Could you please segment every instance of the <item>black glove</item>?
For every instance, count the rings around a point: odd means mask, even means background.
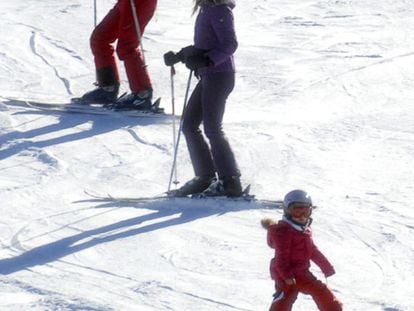
[[[164,54],[164,59],[165,65],[170,66],[171,66],[181,61],[181,58],[180,53],[175,53],[171,51],[168,52]]]
[[[181,49],[178,53],[180,55],[181,61],[185,63],[188,58],[192,56],[196,56],[205,54],[208,51],[206,50],[197,48],[192,45],[191,45]]]
[[[185,63],[187,68],[191,70],[196,70],[200,68],[206,67],[212,64],[212,63],[209,57],[204,55],[198,55],[196,56],[191,56],[186,59]]]

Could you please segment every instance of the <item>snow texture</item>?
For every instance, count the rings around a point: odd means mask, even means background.
[[[266,245],[266,233],[259,225],[263,217],[281,218],[281,210],[262,209],[236,203],[186,204],[162,202],[130,203],[102,202],[87,196],[84,189],[121,196],[144,196],[160,194],[167,189],[173,154],[172,119],[143,119],[126,117],[49,113],[4,105],[7,98],[38,100],[44,102],[64,102],[91,89],[94,81],[94,67],[88,40],[93,27],[93,1],[20,0],[0,2],[0,187],[1,208],[0,229],[0,310],[94,310],[255,311],[268,309],[274,287],[267,269],[273,253]],[[252,184],[252,192],[262,199],[280,199],[288,190],[305,188],[319,207],[314,213],[314,240],[335,266],[337,273],[328,281],[348,311],[413,311],[414,257],[413,167],[414,153],[414,25],[412,0],[278,0],[239,1],[234,11],[239,44],[236,54],[237,84],[227,103],[224,126],[241,168],[243,184]],[[147,28],[143,42],[155,90],[167,112],[171,112],[170,71],[163,64],[162,55],[169,50],[176,51],[192,42],[194,18],[191,14],[192,1],[182,0],[160,0],[156,14]],[[188,72],[184,65],[177,65],[175,78],[176,112],[182,109]],[[178,180],[182,183],[194,176],[183,140],[178,153]],[[316,310],[313,300],[306,296],[299,296],[294,311]],[[98,20],[110,9],[114,1],[97,1]],[[122,72],[122,89],[127,92],[127,83]],[[323,280],[321,273],[313,266],[312,271]]]

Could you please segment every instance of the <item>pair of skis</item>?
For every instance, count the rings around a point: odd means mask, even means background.
[[[98,193],[92,190],[84,190],[85,194],[94,199],[95,199],[107,202],[130,203],[143,203],[160,201],[175,202],[187,201],[188,202],[206,202],[210,201],[218,203],[233,202],[257,204],[263,208],[272,208],[279,209],[283,207],[283,200],[268,200],[258,199],[253,195],[250,194],[250,185],[246,187],[241,196],[237,197],[215,196],[204,196],[199,194],[191,196],[181,197],[172,196],[167,193],[160,194],[160,195],[144,197],[134,196],[116,196],[109,193],[107,194]]]
[[[150,110],[115,110],[106,108],[98,104],[86,105],[76,101],[69,103],[48,103],[26,100],[10,99],[4,103],[8,106],[27,108],[43,111],[61,113],[79,113],[84,114],[107,115],[115,115],[133,117],[155,118],[160,117],[162,118],[170,115],[165,114],[163,108],[160,108],[160,97],[153,104]]]

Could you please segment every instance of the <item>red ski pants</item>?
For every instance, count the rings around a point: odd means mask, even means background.
[[[281,280],[276,281],[276,292],[271,306],[269,311],[291,311],[294,303],[299,293],[311,295],[317,306],[320,311],[342,311],[342,303],[338,300],[330,289],[322,282],[318,280],[310,272],[305,276],[296,278],[296,285],[287,285]]]
[[[139,48],[139,41],[132,11],[131,0],[119,0],[116,4],[96,27],[92,33],[90,40],[91,49],[94,56],[96,69],[107,67],[112,67],[119,82],[119,74],[114,54],[115,52],[114,44],[117,39],[116,52],[120,60],[124,61],[126,73],[131,91],[135,93],[152,87],[151,81],[143,59],[142,53]],[[151,19],[156,9],[157,0],[134,0],[139,24],[139,29],[142,35],[146,26]]]

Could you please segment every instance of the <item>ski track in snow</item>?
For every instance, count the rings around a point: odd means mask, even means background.
[[[2,301],[5,306],[9,305],[13,306],[14,310],[24,310],[29,303],[32,307],[46,310],[74,310],[97,311],[104,311],[115,310],[104,306],[95,305],[89,301],[73,297],[66,297],[58,292],[56,291],[51,291],[38,288],[30,284],[16,280],[1,279],[0,282],[0,289],[6,286],[19,291],[21,293],[2,293]]]
[[[167,153],[169,152],[169,148],[166,147],[162,145],[154,143],[151,143],[141,138],[140,137],[133,129],[129,128],[126,129],[126,131],[139,143],[147,145],[152,146],[162,152]]]
[[[57,78],[62,81],[62,82],[65,87],[68,94],[69,95],[73,95],[72,90],[71,92],[70,81],[66,78],[62,77],[59,73],[56,67],[49,63],[47,59],[40,53],[38,52],[36,47],[37,39],[37,34],[34,30],[30,39],[30,46],[34,55],[38,57],[48,66],[53,70]]]
[[[66,224],[66,225],[60,228],[31,237],[23,241],[20,241],[20,235],[26,234],[30,234],[29,226],[33,226],[37,222],[44,222],[46,218],[39,219],[21,229],[16,233],[11,242],[12,248],[21,252],[26,251],[26,254],[22,254],[24,260],[15,260],[10,269],[17,269],[33,267],[37,265],[44,265],[49,262],[48,256],[55,262],[60,262],[70,266],[74,266],[74,264],[63,260],[56,260],[60,254],[65,255],[66,241],[70,243],[68,246],[77,244],[78,239],[80,241],[89,236],[95,236],[97,233],[109,231],[113,232],[120,231],[112,237],[108,236],[100,239],[96,238],[96,242],[103,243],[99,240],[116,239],[125,235],[127,236],[141,232],[141,229],[135,230],[130,233],[123,233],[116,228],[128,227],[134,224],[135,220],[125,222],[124,220],[118,224],[109,226],[108,228],[104,227],[98,230],[89,231],[75,230],[79,232],[73,236],[51,244],[42,246],[37,249],[27,250],[22,244],[44,237],[52,235],[64,229],[74,229],[76,224],[86,221],[88,217]],[[217,304],[238,310],[251,310],[242,308],[234,307],[229,304],[212,299],[195,295],[188,292],[180,292],[179,295],[191,297],[213,306]],[[107,278],[120,278],[122,282],[129,281],[136,281],[128,277],[123,277],[119,275],[111,273],[111,272],[75,264],[77,268],[87,269],[99,274],[105,274]],[[62,214],[53,215],[46,217],[49,219],[54,218],[58,219],[66,214],[66,219],[69,213],[61,213]],[[164,217],[170,215],[170,212],[160,212],[153,214],[158,217],[160,213]],[[138,224],[146,220],[150,219],[154,216],[148,215],[149,218],[137,218]],[[2,272],[6,271],[8,266],[3,263],[0,265]],[[177,292],[168,286],[160,286],[161,289],[168,289]],[[175,209],[171,211],[172,215],[178,213]],[[90,217],[93,218],[99,216],[97,213]],[[171,225],[174,225],[176,221],[173,218]],[[90,243],[95,244],[95,239],[92,239]],[[89,242],[86,242],[85,246],[90,247]],[[20,261],[24,266],[18,266]],[[107,211],[99,213],[101,214],[107,213]],[[67,269],[59,269],[61,272]],[[150,226],[143,231],[149,230]],[[196,210],[193,205],[192,210]],[[168,220],[164,225],[168,225]],[[78,245],[82,248],[83,244]],[[35,258],[31,261],[29,258]],[[36,258],[40,258],[39,262]],[[225,210],[223,207],[221,210]]]

